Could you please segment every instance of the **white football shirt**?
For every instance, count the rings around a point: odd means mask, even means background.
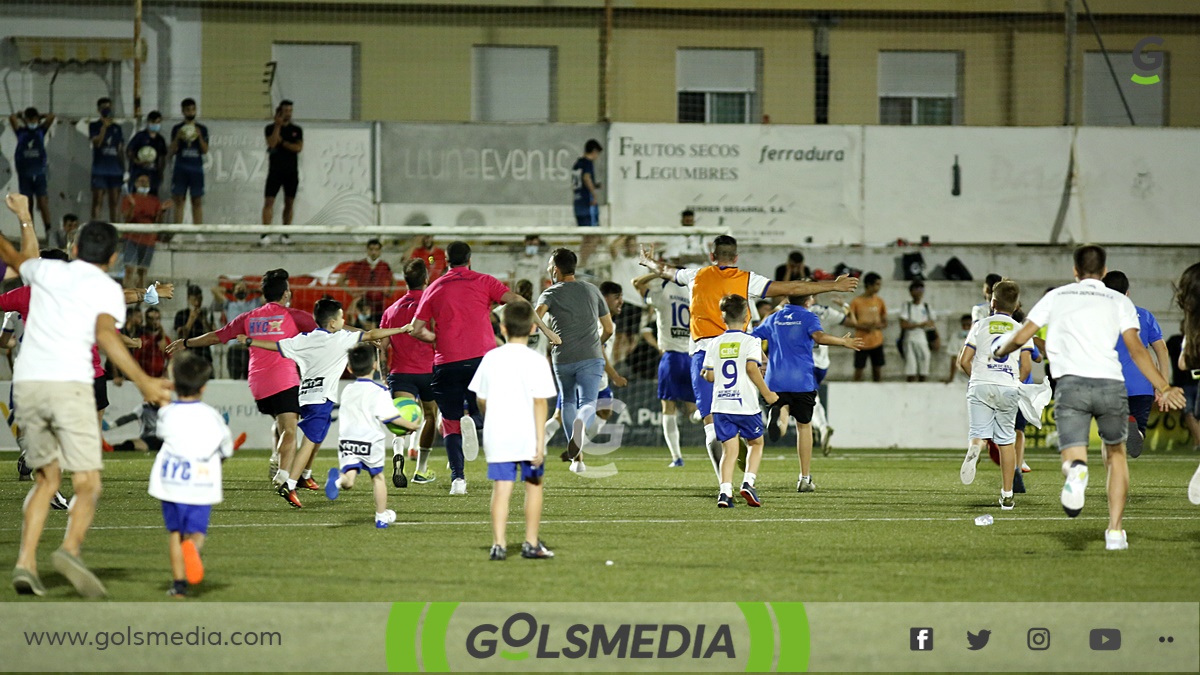
[[[1032,343],[1028,342],[1017,351],[1000,359],[992,356],[993,346],[1001,342],[1018,329],[1019,325],[1008,314],[996,313],[984,319],[974,323],[965,340],[965,345],[971,347],[975,350],[971,366],[970,384],[986,383],[1017,388],[1020,384],[1020,351],[1032,351]]]
[[[345,466],[346,447],[353,447],[355,459],[369,466],[382,466],[385,441],[389,434],[384,424],[399,417],[387,387],[371,379],[359,378],[345,387],[342,392],[342,400],[339,409],[339,458]]]
[[[45,381],[91,383],[94,379],[92,349],[95,344],[96,320],[101,313],[113,316],[118,329],[124,324],[125,302],[121,286],[95,265],[79,260],[68,262],[40,259],[27,259],[20,267],[20,275],[31,288],[30,308],[25,327],[25,337],[14,367],[13,382]]]
[[[488,352],[483,358],[468,388],[486,402],[483,444],[487,463],[533,461],[537,451],[534,405],[535,399],[551,399],[558,395],[551,369],[545,358],[521,345],[509,344]],[[552,414],[552,404],[548,403],[548,414]]]
[[[164,501],[190,505],[210,505],[222,502],[222,459],[233,455],[233,443],[230,430],[220,413],[210,406],[200,401],[177,401],[158,410],[156,433],[163,441],[163,447],[158,452],[151,472],[148,491],[151,496]]]
[[[1050,291],[1028,312],[1027,320],[1039,326],[1047,326],[1046,341],[1047,357],[1052,364],[1052,372],[1056,378],[1071,375],[1088,378],[1124,381],[1124,376],[1116,348],[1123,332],[1129,329],[1140,330],[1140,324],[1135,307],[1128,297],[1105,287],[1100,280],[1086,279]]]
[[[657,329],[657,338],[660,350],[664,352],[673,352],[688,353],[690,345],[690,294],[687,288],[667,280],[651,280],[646,295],[646,302],[655,310]]]
[[[762,341],[758,338],[741,331],[729,331],[710,340],[703,367],[714,372],[712,412],[717,413],[749,415],[761,413],[758,388],[748,378],[746,363],[753,362],[762,367]]]
[[[818,304],[814,304],[809,308],[821,321],[823,332],[832,333],[836,332],[836,328],[843,325],[847,315],[840,309]],[[828,370],[831,364],[828,345],[821,345],[814,343],[813,350],[813,360],[814,368]]]
[[[899,318],[918,325],[928,321],[936,321],[936,313],[930,309],[926,302],[915,306],[911,301],[907,301],[900,307]],[[924,328],[918,328],[904,331],[904,341],[921,344],[928,344],[928,337]]]
[[[363,333],[349,330],[341,330],[333,333],[320,329],[278,341],[280,355],[293,361],[299,366],[301,381],[299,395],[299,405],[311,405],[338,401],[338,384],[348,362],[348,351],[361,341]]]

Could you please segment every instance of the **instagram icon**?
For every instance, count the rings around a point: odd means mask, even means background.
[[[1029,650],[1040,651],[1049,649],[1050,645],[1050,631],[1046,628],[1032,628],[1028,631],[1027,638],[1027,645]]]

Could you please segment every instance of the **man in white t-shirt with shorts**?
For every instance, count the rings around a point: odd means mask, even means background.
[[[997,358],[1013,353],[1030,340],[1041,326],[1048,326],[1045,348],[1057,381],[1055,413],[1063,471],[1066,479],[1060,498],[1065,511],[1072,519],[1082,511],[1088,479],[1087,452],[1091,421],[1095,417],[1105,452],[1109,517],[1105,546],[1109,551],[1129,548],[1122,521],[1129,483],[1125,444],[1127,433],[1128,406],[1121,364],[1115,346],[1118,340],[1123,340],[1136,366],[1154,387],[1156,402],[1162,410],[1183,408],[1185,398],[1181,389],[1174,387],[1159,373],[1139,337],[1140,324],[1135,307],[1127,297],[1104,286],[1102,279],[1107,271],[1105,250],[1097,245],[1079,246],[1074,253],[1074,271],[1077,282],[1050,291],[1032,308],[1020,329],[991,348]]]
[[[13,389],[18,424],[24,430],[28,449],[26,463],[34,472],[35,484],[25,501],[20,551],[13,573],[13,587],[20,594],[44,595],[45,591],[37,572],[37,549],[51,502],[60,485],[62,469],[71,471],[75,497],[62,546],[51,556],[55,567],[85,597],[104,597],[105,587],[80,560],[80,547],[93,519],[101,489],[101,455],[100,428],[96,418],[92,348],[97,342],[120,371],[126,374],[150,403],[165,404],[171,400],[168,383],[148,377],[129,353],[117,332],[126,315],[123,288],[108,276],[109,265],[115,264],[118,235],[111,223],[89,222],[80,229],[74,248],[74,262],[40,259],[27,198],[8,194],[7,205],[19,218],[22,230],[22,249],[17,252],[7,240],[0,237],[0,259],[19,273],[31,288],[30,309],[23,346],[14,366]]]

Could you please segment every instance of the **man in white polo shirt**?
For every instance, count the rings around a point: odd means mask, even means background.
[[[1106,550],[1123,550],[1128,547],[1122,519],[1128,491],[1129,478],[1125,446],[1128,412],[1123,373],[1115,346],[1119,339],[1124,342],[1134,363],[1154,387],[1156,401],[1162,410],[1183,408],[1183,390],[1171,386],[1156,369],[1138,334],[1140,325],[1136,310],[1129,298],[1104,286],[1102,279],[1107,272],[1105,251],[1100,246],[1082,246],[1074,252],[1074,271],[1077,282],[1049,291],[1030,311],[1022,327],[992,349],[997,358],[1017,351],[1043,326],[1048,326],[1045,345],[1056,376],[1056,419],[1065,481],[1060,500],[1069,518],[1081,513],[1088,481],[1087,452],[1091,420],[1096,418],[1108,472],[1107,489],[1110,521],[1106,533]]]
[[[38,259],[38,246],[26,197],[9,194],[5,201],[21,222],[22,244],[20,252],[0,236],[0,259],[19,274],[31,288],[30,307],[25,329],[25,341],[14,366],[13,391],[17,423],[24,431],[28,449],[26,463],[34,472],[35,484],[25,501],[20,548],[12,585],[19,594],[45,595],[37,570],[36,553],[52,498],[60,486],[62,470],[71,470],[75,496],[62,546],[52,556],[53,565],[84,597],[98,597],[106,594],[104,586],[79,559],[81,545],[93,518],[101,488],[101,446],[93,386],[92,347],[98,343],[116,367],[130,378],[150,403],[164,404],[170,401],[169,383],[149,377],[130,355],[117,331],[126,315],[123,288],[106,274],[116,261],[117,231],[110,223],[89,222],[80,229],[74,245],[73,262]]]

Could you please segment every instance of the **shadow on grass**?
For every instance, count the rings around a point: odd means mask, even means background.
[[[1052,533],[1050,534],[1059,540],[1067,550],[1078,551],[1083,551],[1087,549],[1088,545],[1096,542],[1096,537],[1095,530],[1091,528],[1076,528],[1069,530],[1064,530]]]

